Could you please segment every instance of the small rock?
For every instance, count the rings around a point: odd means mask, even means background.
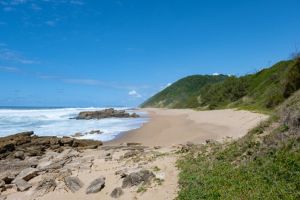
[[[125,178],[127,176],[128,170],[126,169],[121,169],[123,170],[119,170],[115,172],[115,175],[120,175],[121,178]]]
[[[140,143],[133,142],[129,142],[125,144],[128,146],[140,146],[142,144]]]
[[[88,134],[102,134],[103,132],[99,130],[93,130],[87,133]]]
[[[14,157],[20,159],[20,160],[24,160],[25,159],[25,155],[23,151],[16,151],[14,155]]]
[[[76,192],[77,191],[84,186],[83,185],[83,184],[78,177],[66,177],[65,176],[64,181],[66,185],[72,192]]]
[[[126,158],[128,158],[136,156],[139,154],[139,151],[137,151],[133,150],[133,151],[126,152],[123,157]]]
[[[114,189],[110,195],[112,198],[116,198],[120,197],[123,193],[123,191],[121,187],[118,187]]]
[[[96,179],[92,182],[91,183],[89,187],[87,188],[86,193],[88,194],[92,193],[96,193],[100,191],[103,187],[104,189],[105,183],[105,178],[106,177],[102,176],[101,177]]]
[[[37,176],[38,174],[38,170],[34,168],[29,168],[22,170],[15,179],[15,180],[22,179],[26,181],[28,181],[33,178]]]
[[[125,177],[122,184],[122,188],[125,188],[135,186],[140,184],[141,183],[149,184],[150,182],[155,176],[152,171],[146,170],[140,170],[142,171],[130,173],[129,175]]]
[[[37,191],[37,196],[41,196],[50,192],[54,191],[54,189],[55,189],[57,185],[54,179],[55,178],[46,177],[46,178],[39,182],[38,185],[35,190]]]
[[[32,185],[26,181],[22,179],[18,179],[14,181],[15,186],[16,184],[17,190],[22,192],[29,189],[31,186],[32,188]]]

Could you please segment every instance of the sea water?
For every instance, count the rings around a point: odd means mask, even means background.
[[[71,119],[77,116],[80,111],[92,111],[106,109],[104,108],[89,107],[91,108],[0,108],[0,137],[1,137],[25,131],[34,131],[35,134],[41,136],[70,136],[76,133],[86,133],[95,130],[100,130],[102,134],[87,134],[79,138],[88,139],[92,139],[104,141],[108,141],[114,139],[120,134],[127,131],[139,128],[148,121],[147,113],[122,107],[118,107],[114,109],[124,109],[130,113],[135,112],[141,116],[140,118],[109,118],[97,120],[81,120]]]

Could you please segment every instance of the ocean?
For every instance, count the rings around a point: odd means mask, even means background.
[[[2,107],[0,110],[0,137],[1,137],[25,131],[34,131],[35,134],[41,136],[70,136],[76,133],[86,133],[95,130],[99,130],[104,133],[98,134],[87,134],[79,138],[85,139],[91,139],[105,141],[109,141],[115,138],[120,134],[127,131],[139,128],[149,120],[147,113],[124,107],[115,107],[115,109],[123,109],[130,113],[135,112],[141,116],[140,118],[110,118],[98,120],[77,120],[72,118],[76,117],[79,112],[84,111],[92,111],[106,109],[103,107],[75,108],[26,108],[16,107],[12,108],[6,107]]]

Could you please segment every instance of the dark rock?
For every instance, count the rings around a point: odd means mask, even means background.
[[[85,133],[88,134],[102,134],[103,132],[99,130],[92,130],[92,131]]]
[[[123,193],[123,191],[121,187],[118,187],[114,189],[110,195],[112,198],[119,198]]]
[[[142,143],[129,142],[125,144],[128,146],[140,146],[141,144]]]
[[[65,146],[72,146],[72,145],[74,141],[74,139],[69,137],[63,137],[62,139],[61,137],[60,143]]]
[[[66,177],[65,176],[64,181],[66,185],[72,192],[76,192],[77,191],[84,186],[83,185],[83,184],[78,177]]]
[[[126,169],[121,169],[123,170],[119,170],[115,172],[115,175],[120,175],[120,178],[125,178],[127,175],[128,170]]]
[[[136,118],[140,116],[135,113],[131,114],[130,114],[126,112],[123,110],[116,110],[112,108],[108,109],[107,109],[96,111],[88,111],[80,112],[76,118],[74,118],[78,120],[83,119],[87,120],[92,119],[99,119],[116,117],[117,118]]]
[[[27,190],[32,187],[32,185],[26,181],[22,179],[18,179],[14,182],[15,186],[16,184],[17,190],[22,192]]]
[[[98,178],[91,182],[91,183],[87,189],[86,192],[88,194],[92,193],[96,193],[100,191],[100,190],[104,188],[105,184],[105,178],[104,176],[100,176],[102,177]]]
[[[71,146],[76,147],[83,147],[85,149],[97,148],[97,147],[102,145],[103,143],[101,141],[89,140],[74,140],[73,145]]]
[[[125,177],[122,184],[122,188],[125,188],[135,186],[141,184],[139,183],[149,184],[150,182],[155,176],[152,171],[146,170],[142,170],[138,172],[135,172],[131,173]]]
[[[79,132],[74,134],[73,133],[72,137],[79,137],[84,136],[84,134]]]

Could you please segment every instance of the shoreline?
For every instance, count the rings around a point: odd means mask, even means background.
[[[228,138],[236,139],[245,135],[250,129],[255,127],[260,122],[265,120],[269,117],[263,114],[250,112],[250,111],[227,109],[223,110],[201,111],[197,111],[190,109],[168,109],[148,108],[140,110],[148,113],[149,121],[143,124],[140,128],[128,131],[122,133],[112,140],[104,143],[104,145],[118,145],[123,143],[132,142],[140,143],[147,146],[169,146],[183,144],[188,142],[199,143],[203,143],[207,140],[211,139],[219,141]]]

